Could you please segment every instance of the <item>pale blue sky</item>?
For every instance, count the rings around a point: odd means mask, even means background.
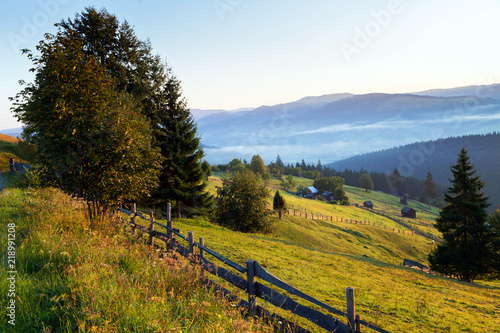
[[[3,2],[0,14],[1,39],[0,48],[2,63],[0,75],[0,129],[19,127],[11,113],[8,98],[21,90],[17,83],[19,79],[32,80],[29,61],[18,50],[22,48],[34,48],[45,32],[55,32],[53,24],[82,11],[87,6],[103,7],[132,24],[139,38],[151,40],[154,51],[167,61],[182,82],[184,93],[191,108],[213,108],[232,109],[289,102],[306,96],[345,92],[357,93],[384,92],[389,93],[419,91],[425,89],[487,84],[500,82],[500,0],[389,1],[263,0],[178,0],[160,1],[147,0],[127,1],[27,0]]]

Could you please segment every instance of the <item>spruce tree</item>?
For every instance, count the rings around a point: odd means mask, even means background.
[[[438,245],[429,255],[429,261],[431,269],[447,275],[455,276],[464,281],[470,282],[487,273],[491,257],[487,245],[492,240],[487,223],[488,216],[486,210],[489,205],[483,193],[480,192],[484,185],[479,176],[475,176],[476,171],[470,161],[467,151],[462,148],[456,165],[451,166],[451,170],[453,175],[452,184],[445,195],[446,206],[441,211],[436,221],[436,227],[443,235],[443,243]]]
[[[186,211],[193,209],[198,212],[203,212],[212,208],[213,204],[213,198],[206,190],[207,184],[204,179],[207,173],[202,166],[203,151],[200,147],[200,139],[197,135],[197,127],[190,111],[187,107],[187,102],[182,96],[180,82],[172,73],[168,68],[166,81],[161,93],[157,98],[157,107],[155,126],[153,130],[155,145],[160,147],[163,159],[160,177],[160,186],[152,197],[156,206],[164,206],[170,202],[175,203],[176,217],[181,218],[182,206]]]
[[[436,198],[438,195],[435,188],[436,186],[433,180],[433,176],[429,170],[424,183],[424,190],[421,195],[421,202],[428,201],[429,207],[430,209],[430,200]]]
[[[273,201],[273,210],[277,211],[279,213],[278,214],[280,221],[282,217],[282,213],[287,211],[287,207],[286,202],[284,198],[280,193],[278,189],[275,193]]]

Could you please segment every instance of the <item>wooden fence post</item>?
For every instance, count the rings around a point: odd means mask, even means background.
[[[250,309],[249,310],[252,317],[255,315],[257,306],[256,295],[256,289],[255,282],[256,284],[255,275],[255,262],[256,261],[248,259],[250,260],[246,260],[247,278],[247,283],[248,301],[250,305]]]
[[[201,248],[199,248],[199,254],[201,258],[204,258],[204,250]],[[204,240],[201,236],[199,239],[199,244],[202,246],[204,246]]]
[[[136,216],[135,214],[137,213],[136,208],[136,203],[132,203],[131,206],[131,213],[133,214],[131,218],[132,227],[133,229],[134,235],[136,235]]]
[[[194,254],[194,233],[192,231],[188,231],[188,236],[189,250],[189,254],[192,255]]]
[[[173,225],[171,219],[171,205],[169,202],[167,205],[167,240],[170,241],[173,239],[173,235],[172,231],[173,229]]]
[[[360,317],[357,313],[356,315],[355,322],[355,332],[357,333],[361,333],[361,328]]]
[[[154,236],[155,232],[154,223],[154,215],[152,210],[150,213],[150,221],[149,234],[150,232],[149,238],[149,242],[152,247],[154,247]]]
[[[352,287],[348,287],[346,290],[347,306],[347,314],[348,324],[351,333],[355,333],[355,307],[354,290]]]

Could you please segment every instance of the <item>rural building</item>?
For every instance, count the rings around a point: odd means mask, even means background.
[[[324,199],[328,201],[332,201],[334,200],[334,196],[332,192],[328,191],[324,191],[321,195]]]
[[[305,192],[309,192],[305,195],[305,198],[312,199],[316,199],[318,194],[318,190],[313,186],[310,186],[306,188],[309,190]]]
[[[364,207],[371,209],[373,209],[374,206],[372,201],[365,201],[363,204]]]
[[[416,218],[416,211],[414,209],[407,206],[406,206],[401,209],[401,216],[403,217],[412,218]]]

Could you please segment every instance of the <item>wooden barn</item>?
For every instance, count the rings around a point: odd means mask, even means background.
[[[363,204],[364,207],[371,209],[373,209],[374,206],[372,201],[365,201]]]
[[[403,217],[412,218],[416,218],[416,211],[414,209],[407,206],[406,206],[401,209],[401,216]]]
[[[332,192],[328,191],[324,191],[321,195],[324,199],[328,201],[332,201],[334,200],[334,196]]]

